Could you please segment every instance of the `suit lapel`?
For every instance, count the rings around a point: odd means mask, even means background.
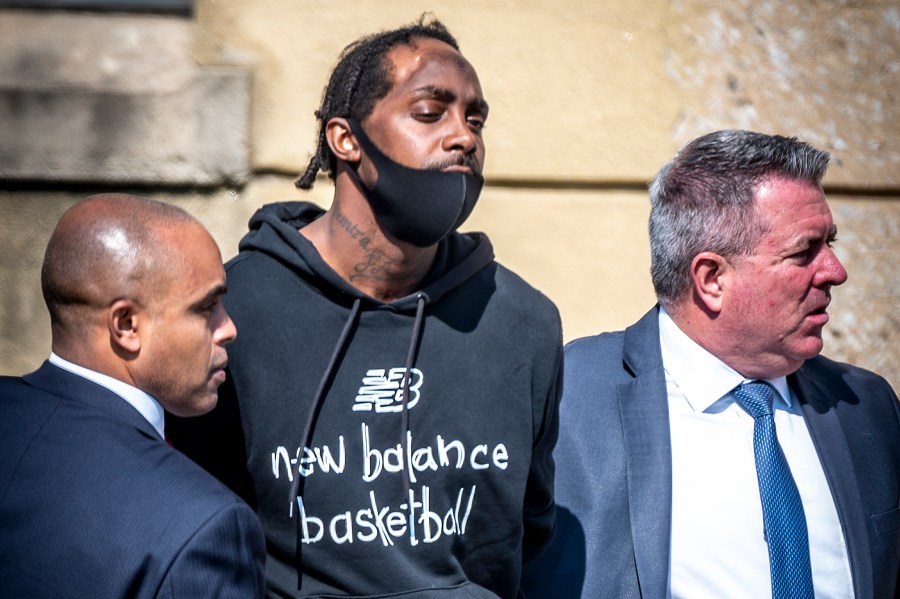
[[[633,381],[618,385],[618,398],[624,437],[632,536],[641,595],[645,597],[664,597],[666,592],[668,573],[671,523],[671,448],[666,386],[659,341],[658,310],[653,309],[625,332],[623,354],[625,366],[634,376]]]
[[[833,401],[824,398],[834,398],[836,391],[845,387],[841,382],[823,380],[821,376],[815,377],[809,376],[805,365],[788,379],[800,402],[805,420],[833,497],[847,547],[856,599],[870,598],[873,581],[872,563],[866,529],[866,519],[863,509],[855,469],[850,457],[847,438],[839,420]]]
[[[28,384],[60,397],[88,404],[129,425],[140,430],[144,434],[159,440],[159,435],[150,423],[126,400],[101,385],[58,367],[45,361],[38,370],[22,377]]]

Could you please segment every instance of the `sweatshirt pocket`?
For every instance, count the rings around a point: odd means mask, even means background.
[[[877,536],[884,536],[896,532],[900,527],[900,507],[898,507],[879,514],[875,514],[871,516],[875,531]]]

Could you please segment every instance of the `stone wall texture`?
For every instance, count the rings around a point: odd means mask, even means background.
[[[242,68],[198,66],[191,55],[194,25],[184,18],[109,15],[89,16],[78,13],[0,13],[0,122],[4,123],[0,144],[0,179],[12,181],[106,184],[205,185],[243,182],[249,174],[248,141],[250,72]]]
[[[627,326],[654,304],[649,277],[646,182],[686,141],[711,130],[736,127],[797,136],[833,153],[825,185],[839,230],[836,250],[851,276],[834,294],[824,353],[878,371],[900,386],[898,255],[900,251],[900,127],[896,114],[900,84],[900,5],[894,0],[813,0],[796,4],[773,0],[649,0],[637,3],[594,0],[556,2],[445,0],[439,4],[404,0],[255,0],[196,0],[194,17],[0,9],[0,374],[19,374],[36,367],[49,351],[49,324],[39,290],[39,267],[47,238],[63,209],[94,191],[135,191],[184,206],[211,229],[226,257],[233,255],[251,213],[264,202],[308,198],[327,206],[331,189],[323,180],[310,195],[294,190],[291,179],[304,168],[315,142],[313,113],[340,49],[360,35],[413,20],[429,10],[446,23],[477,70],[492,111],[486,131],[488,185],[466,229],[488,231],[500,259],[553,299],[562,311],[566,339]]]

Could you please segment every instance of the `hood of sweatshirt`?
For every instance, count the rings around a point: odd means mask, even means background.
[[[314,204],[306,202],[287,202],[265,205],[254,214],[249,223],[250,232],[239,243],[240,252],[251,250],[265,253],[309,280],[332,301],[345,305],[350,309],[343,329],[336,340],[326,369],[321,375],[301,437],[301,447],[308,446],[316,427],[317,417],[362,311],[384,307],[401,312],[414,314],[410,331],[410,340],[401,387],[402,391],[401,428],[396,431],[401,444],[408,450],[410,375],[415,364],[424,323],[426,305],[436,303],[446,294],[462,284],[493,262],[493,249],[487,237],[482,233],[452,234],[440,242],[433,265],[416,292],[387,304],[356,289],[325,263],[312,243],[297,230],[324,214],[324,210]],[[299,588],[302,580],[303,544],[299,517],[297,517],[296,548],[294,559]],[[305,478],[298,475],[293,478],[289,498],[292,504],[296,498],[302,504]],[[411,482],[405,469],[402,476],[403,496],[408,496]]]
[[[308,278],[312,277],[322,292],[334,296],[334,300],[350,305],[360,299],[361,309],[385,303],[358,290],[333,270],[321,257],[311,242],[298,233],[298,229],[320,217],[326,211],[310,202],[284,202],[264,205],[249,220],[249,231],[240,242],[239,251],[254,250],[264,252]],[[481,233],[450,234],[439,243],[435,260],[420,289],[405,297],[393,301],[388,304],[395,310],[415,312],[421,299],[427,304],[436,303],[447,293],[462,284],[493,261],[494,255],[492,246],[487,236]]]

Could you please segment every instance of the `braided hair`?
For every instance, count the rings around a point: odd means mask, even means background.
[[[431,15],[425,13],[415,22],[397,29],[373,34],[362,38],[345,47],[324,91],[320,108],[314,112],[319,125],[316,149],[304,173],[296,180],[295,185],[301,189],[311,189],[319,171],[325,171],[333,181],[336,175],[337,159],[329,147],[326,137],[326,125],[334,117],[352,118],[360,122],[371,113],[376,103],[387,95],[393,84],[391,73],[392,66],[386,55],[395,46],[409,43],[414,38],[431,38],[445,43],[458,50],[458,43],[443,24]]]

